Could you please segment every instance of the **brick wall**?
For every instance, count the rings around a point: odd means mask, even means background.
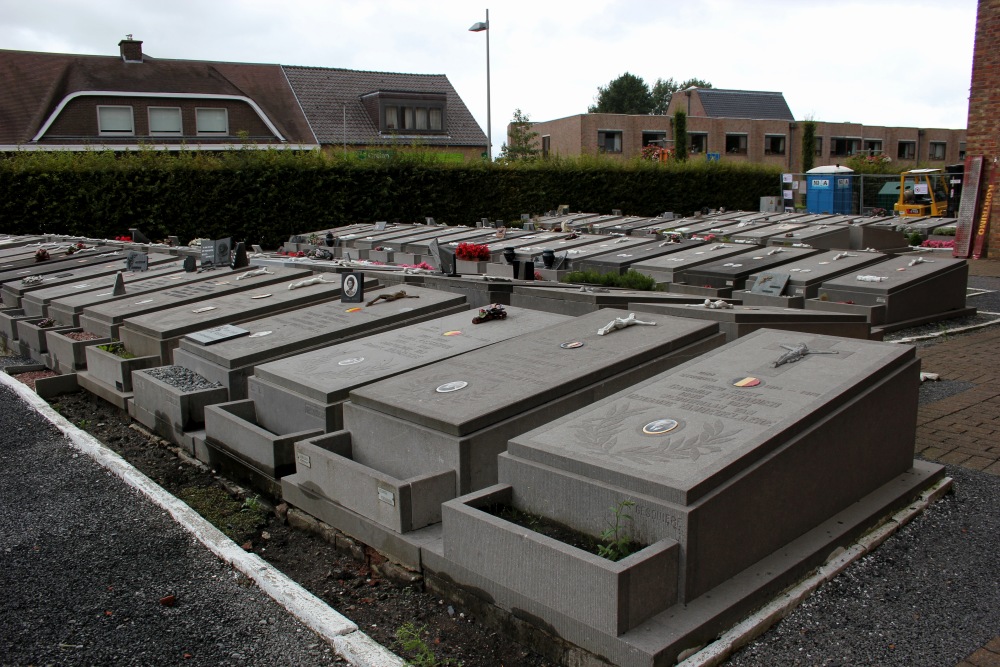
[[[968,151],[970,155],[985,155],[984,166],[989,165],[990,171],[984,170],[984,177],[1000,167],[994,162],[1000,155],[1000,126],[997,121],[1000,116],[1000,0],[979,0],[968,116]],[[987,256],[992,259],[1000,258],[1000,195],[993,198]]]

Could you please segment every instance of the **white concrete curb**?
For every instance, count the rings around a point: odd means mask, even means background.
[[[738,649],[749,643],[791,612],[824,583],[833,579],[856,560],[870,552],[922,512],[931,504],[950,492],[953,479],[946,477],[922,493],[919,498],[892,516],[884,523],[859,538],[855,543],[832,558],[806,579],[782,594],[720,636],[717,640],[679,663],[676,667],[714,667],[723,663]]]
[[[33,391],[4,372],[0,372],[0,381],[48,420],[68,438],[72,446],[88,456],[171,514],[175,521],[209,549],[219,558],[255,582],[262,590],[301,622],[333,646],[336,652],[351,664],[361,667],[404,667],[405,661],[360,631],[355,624],[255,554],[246,552],[191,508],[165,490],[91,435],[79,429],[55,411]]]

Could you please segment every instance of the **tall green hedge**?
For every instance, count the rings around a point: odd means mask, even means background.
[[[434,160],[432,154],[402,153],[379,159],[331,157],[320,154],[246,150],[223,154],[188,151],[171,155],[150,150],[121,155],[98,151],[74,153],[14,153],[0,158],[0,231],[7,233],[55,232],[95,237],[114,237],[136,226],[153,239],[175,234],[184,241],[197,237],[221,238],[227,236],[272,248],[292,234],[375,220],[421,221],[426,215],[449,224],[470,224],[481,218],[516,220],[523,213],[540,213],[566,203],[573,210],[607,213],[616,208],[630,215],[654,215],[668,210],[682,215],[705,207],[756,210],[761,196],[774,194],[779,170],[744,164],[619,162],[600,158],[558,159],[507,165],[484,163],[449,164]]]

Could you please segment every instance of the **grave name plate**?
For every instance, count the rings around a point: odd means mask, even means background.
[[[250,331],[242,328],[231,325],[222,325],[222,326],[206,329],[187,334],[185,337],[201,345],[211,345],[233,339],[249,335]]]
[[[148,270],[149,266],[149,256],[145,253],[134,251],[128,251],[125,261],[126,271],[133,272],[144,272]]]
[[[774,296],[780,296],[784,291],[790,279],[790,274],[784,273],[769,272],[765,271],[757,275],[757,276],[750,291],[753,293]]]

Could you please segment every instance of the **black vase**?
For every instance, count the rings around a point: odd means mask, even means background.
[[[555,255],[554,251],[550,249],[542,250],[542,255],[541,253],[544,268],[550,269],[554,266]]]
[[[505,260],[508,264],[513,264],[515,260],[515,251],[513,247],[508,247],[503,250],[503,256]]]

